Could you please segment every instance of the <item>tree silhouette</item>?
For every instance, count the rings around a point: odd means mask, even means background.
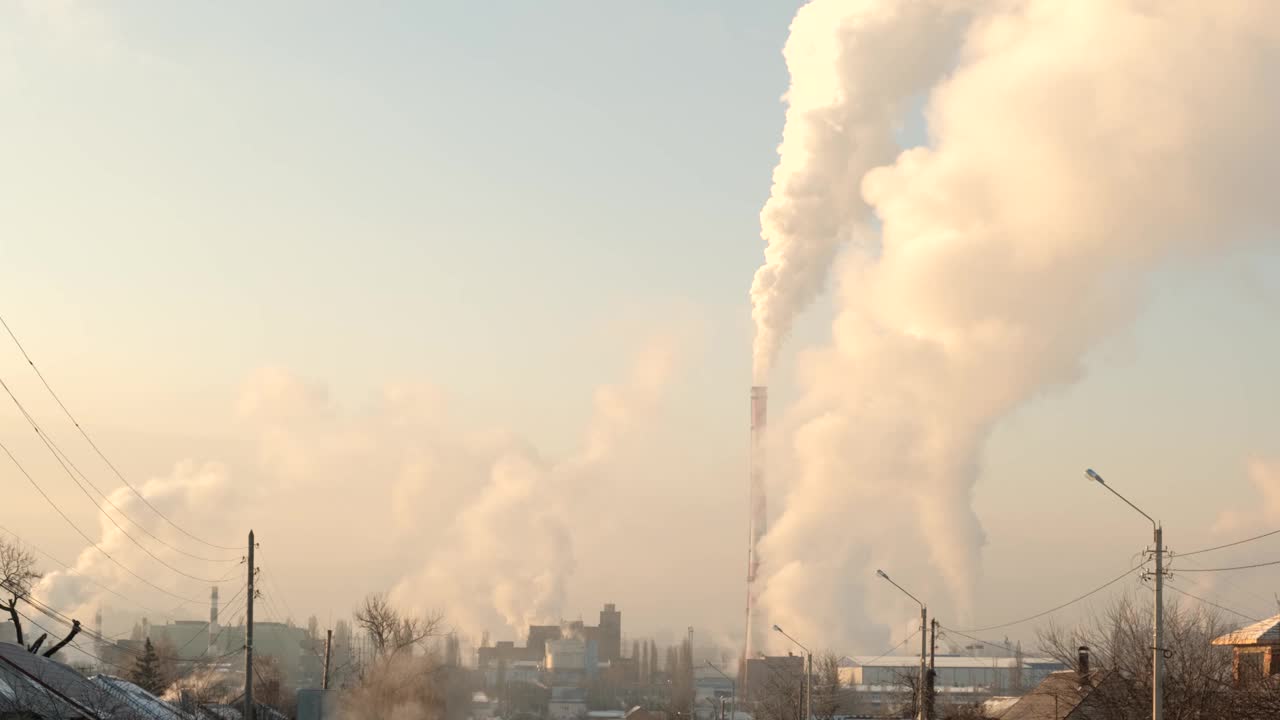
[[[139,687],[155,695],[161,694],[164,690],[166,684],[161,672],[160,659],[151,641],[149,637],[145,641],[143,654],[137,659],[129,679]]]

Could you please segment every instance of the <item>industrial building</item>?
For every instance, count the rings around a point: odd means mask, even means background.
[[[973,704],[998,695],[1017,695],[1039,684],[1052,673],[1067,668],[1064,664],[1052,658],[980,657],[941,655],[934,659],[936,700],[941,704]],[[841,684],[854,691],[862,707],[877,709],[900,702],[908,687],[907,679],[919,675],[920,660],[918,656],[890,656],[880,657],[859,656],[841,658],[839,670]]]
[[[569,621],[556,625],[533,625],[529,627],[525,647],[517,646],[513,641],[501,641],[490,647],[478,648],[478,667],[489,676],[496,677],[500,668],[504,671],[518,663],[540,663],[544,671],[564,673],[567,678],[579,673],[586,677],[594,676],[600,666],[618,662],[621,658],[621,612],[610,602],[599,612],[599,625],[587,626],[581,621]],[[573,680],[580,681],[582,676]]]

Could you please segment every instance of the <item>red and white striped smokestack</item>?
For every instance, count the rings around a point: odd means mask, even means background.
[[[767,508],[764,477],[764,453],[767,419],[767,387],[754,385],[751,389],[751,419],[749,487],[749,516],[748,520],[749,538],[747,576],[747,599],[744,659],[751,659],[757,650],[763,647],[762,627],[764,623],[757,606],[760,559],[758,552],[759,544],[767,529]]]

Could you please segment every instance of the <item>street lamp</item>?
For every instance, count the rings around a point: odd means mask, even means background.
[[[921,720],[928,720],[926,705],[927,696],[925,687],[927,680],[926,658],[927,648],[927,609],[924,603],[894,581],[882,569],[877,569],[876,574],[881,578],[888,582],[920,606],[921,614],[921,640],[920,669],[918,683],[918,707],[917,717]]]
[[[1155,548],[1153,639],[1152,720],[1163,720],[1163,684],[1164,666],[1162,593],[1164,576],[1163,559],[1162,528],[1160,523],[1115,490],[1093,469],[1086,469],[1085,476],[1087,480],[1098,483],[1140,514],[1152,524]]]
[[[805,652],[805,682],[804,686],[805,692],[805,720],[811,720],[812,716],[811,711],[811,689],[812,667],[812,654],[810,650],[784,631],[781,627],[776,624],[771,628],[785,637]]]
[[[708,660],[706,664],[731,683],[731,697],[730,720],[736,720],[736,680],[730,677],[716,666]],[[721,712],[723,715],[723,705],[721,702]]]

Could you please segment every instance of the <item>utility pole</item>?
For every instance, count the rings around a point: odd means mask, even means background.
[[[330,628],[327,632],[324,659],[324,665],[322,679],[322,689],[325,690],[329,689],[331,647],[333,631]]]
[[[921,624],[920,628],[921,637],[920,670],[918,678],[918,717],[922,720],[930,720],[926,708],[926,675],[927,671],[926,664],[927,659],[928,631],[927,608],[921,603]]]
[[[930,640],[927,690],[928,694],[927,710],[930,717],[933,717],[935,713],[936,697],[936,671],[935,667],[936,641],[938,622],[935,617],[931,622],[930,629]]]
[[[1163,643],[1163,608],[1162,597],[1164,573],[1163,562],[1162,527],[1156,522],[1154,530],[1155,558],[1153,653],[1152,714],[1153,720],[1163,720],[1163,681],[1165,661]]]
[[[248,536],[248,548],[247,563],[248,567],[247,586],[246,630],[245,653],[245,674],[244,711],[243,716],[244,720],[255,720],[255,706],[253,698],[253,629],[254,625],[253,614],[255,594],[254,583],[256,571],[254,560],[254,534],[251,529]]]
[[[1163,696],[1164,656],[1165,650],[1163,646],[1163,583],[1164,577],[1162,527],[1160,523],[1113,488],[1096,472],[1091,468],[1085,470],[1085,476],[1089,481],[1098,483],[1149,521],[1153,527],[1155,568],[1154,575],[1154,593],[1152,665],[1152,720],[1163,720]]]

